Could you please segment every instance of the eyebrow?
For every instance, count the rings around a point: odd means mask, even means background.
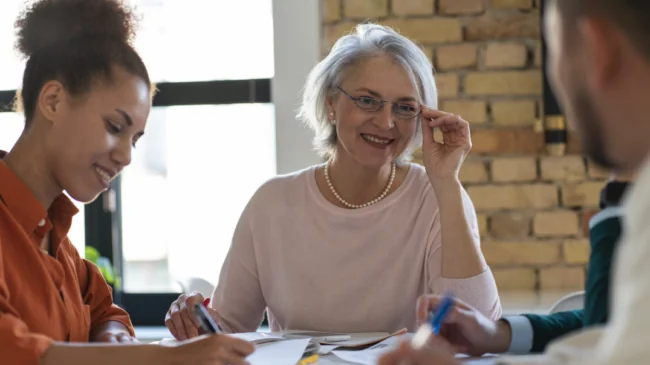
[[[131,117],[128,113],[123,110],[119,109],[115,109],[118,113],[122,115],[126,121],[126,122],[128,126],[132,126],[133,124],[132,118]]]
[[[364,91],[377,98],[381,99],[383,98],[379,92],[378,94],[378,92],[368,88],[363,87],[361,88],[356,89],[356,91]],[[398,101],[413,101],[417,102],[417,100],[413,97],[401,97],[396,100]]]

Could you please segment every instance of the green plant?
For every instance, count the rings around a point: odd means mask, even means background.
[[[113,285],[114,288],[119,288],[120,286],[119,278],[116,277],[114,268],[109,259],[105,257],[100,255],[99,251],[95,248],[91,246],[86,246],[85,251],[85,258],[89,261],[96,265],[101,273],[108,284]]]

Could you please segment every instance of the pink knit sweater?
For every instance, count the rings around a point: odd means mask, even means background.
[[[418,165],[412,165],[404,182],[396,191],[375,205],[355,210],[342,209],[328,202],[318,190],[315,178],[316,166],[291,174],[272,178],[256,192],[247,206],[237,226],[229,253],[223,267],[210,305],[217,309],[223,329],[232,332],[254,332],[261,322],[264,310],[268,309],[272,331],[292,329],[340,332],[391,332],[405,327],[413,332],[415,325],[416,300],[421,294],[450,292],[495,320],[501,315],[501,307],[494,278],[490,270],[473,277],[462,279],[448,279],[441,276],[441,232],[437,201],[424,169]],[[474,207],[464,191],[466,215],[475,234],[477,245],[480,240]]]

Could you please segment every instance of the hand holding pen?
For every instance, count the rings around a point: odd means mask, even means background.
[[[430,336],[430,342],[435,342],[437,346],[450,346],[454,352],[476,356],[480,356],[486,353],[502,353],[508,350],[511,339],[511,332],[508,322],[501,320],[493,320],[487,317],[481,312],[456,297],[443,322],[438,336]],[[417,319],[419,324],[426,322],[431,312],[441,308],[445,297],[431,295],[422,297],[418,300]]]
[[[434,312],[428,311],[427,320],[422,323],[410,342],[402,343],[398,349],[387,354],[379,360],[379,365],[456,365],[461,363],[454,357],[455,353],[450,345],[439,337],[443,324],[453,308],[454,300],[450,294],[442,298],[442,299]]]
[[[175,338],[181,341],[197,337],[201,334],[206,333],[202,331],[202,325],[195,315],[195,308],[197,304],[202,304],[215,323],[218,323],[216,311],[209,307],[209,298],[204,298],[200,293],[183,294],[171,304],[165,318],[165,324]]]

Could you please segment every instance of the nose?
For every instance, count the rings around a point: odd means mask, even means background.
[[[131,162],[132,148],[132,141],[128,138],[122,138],[119,143],[112,152],[112,159],[121,167],[128,166]]]
[[[374,124],[378,127],[382,129],[389,129],[393,128],[395,124],[393,119],[394,119],[392,108],[392,104],[386,103],[377,113],[376,118],[374,118]]]

